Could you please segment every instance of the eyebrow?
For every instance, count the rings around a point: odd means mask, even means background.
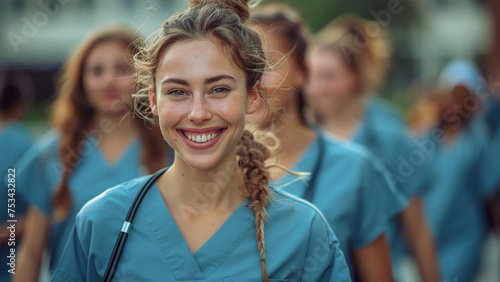
[[[214,83],[220,80],[227,79],[231,80],[235,82],[237,81],[235,78],[229,75],[219,75],[217,76],[216,76],[205,79],[204,83],[205,85]],[[162,81],[161,84],[162,85],[166,83],[172,83],[188,86],[189,84],[186,80],[175,78],[167,78]]]

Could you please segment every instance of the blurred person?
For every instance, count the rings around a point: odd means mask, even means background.
[[[0,203],[4,208],[0,215],[0,252],[1,258],[0,277],[0,281],[10,281],[11,273],[9,273],[12,254],[11,248],[16,248],[20,245],[24,227],[24,214],[27,208],[26,202],[21,198],[16,195],[16,183],[18,175],[15,164],[27,150],[31,147],[33,142],[31,134],[20,122],[24,114],[27,102],[27,98],[22,92],[15,80],[8,75],[4,75],[5,83],[1,86],[0,97],[0,171],[2,182],[1,186]],[[6,220],[18,220],[15,224],[15,229],[12,229],[12,225]],[[9,217],[11,213],[13,216]]]
[[[277,163],[293,170],[311,173],[308,181],[289,175],[273,174],[274,185],[284,190],[311,202],[321,210],[337,235],[351,272],[351,279],[361,281],[392,281],[392,276],[389,246],[384,232],[390,222],[405,206],[406,200],[392,185],[389,179],[384,176],[385,168],[370,154],[355,144],[346,144],[329,139],[306,122],[305,111],[306,103],[303,91],[308,75],[305,59],[309,32],[299,15],[288,6],[275,4],[260,8],[252,14],[252,19],[261,32],[265,51],[271,62],[271,70],[263,76],[263,86],[270,95],[270,118],[264,121],[267,127],[273,130],[280,140],[281,145],[280,154],[277,158]]]
[[[74,224],[76,214],[85,203],[109,187],[163,167],[167,162],[168,147],[163,144],[160,131],[144,128],[143,122],[129,114],[134,83],[131,71],[131,59],[137,50],[131,44],[139,38],[133,30],[125,27],[115,26],[100,29],[84,40],[76,49],[64,66],[51,112],[52,130],[41,138],[19,161],[16,165],[18,192],[31,205],[27,211],[25,237],[19,253],[18,268],[13,281],[38,281],[43,252],[46,248],[50,258],[49,268],[51,273],[55,269]]]
[[[138,114],[158,123],[165,140],[176,150],[173,164],[150,177],[140,177],[109,190],[85,205],[77,216],[76,223],[52,281],[107,281],[125,279],[140,281],[271,281],[350,281],[347,267],[336,237],[318,210],[310,204],[286,193],[270,189],[267,161],[273,152],[261,138],[262,131],[252,132],[246,128],[246,116],[253,113],[267,97],[260,87],[266,60],[258,34],[247,23],[249,12],[249,0],[191,0],[187,9],[168,18],[136,58],[138,92],[134,95],[139,103]],[[124,218],[130,208],[138,211],[129,231],[121,231]],[[119,234],[129,234],[126,246],[115,236]],[[134,204],[135,200],[142,199],[142,203]],[[112,250],[123,250],[121,255]]]
[[[425,166],[412,164],[415,154],[419,150],[399,118],[379,102],[375,104],[371,95],[379,88],[388,67],[389,55],[387,36],[377,23],[368,21],[353,15],[346,15],[329,23],[317,36],[318,43],[313,47],[308,58],[310,77],[307,89],[307,93],[314,109],[317,120],[323,129],[331,138],[352,141],[365,147],[380,159],[388,171],[388,176],[409,200],[409,204],[388,229],[393,261],[397,278],[400,264],[407,253],[406,248],[407,244],[418,266],[423,281],[439,281],[439,273],[434,240],[426,220],[422,198],[430,183]],[[378,26],[378,32],[375,36],[372,30],[366,29]],[[415,162],[421,162],[421,157]]]
[[[479,115],[481,108],[481,101],[475,93],[481,82],[473,65],[466,66],[452,62],[443,70],[438,87],[433,94],[420,103],[419,110],[413,111],[414,123],[420,123],[419,129],[425,124],[429,126],[420,139],[432,140],[435,147],[425,165],[430,168],[431,175],[435,180],[425,195],[425,208],[437,245],[442,278],[451,281],[475,281],[481,262],[483,246],[489,229],[487,224],[486,203],[488,199],[498,188],[500,174],[498,170],[498,159],[490,157],[495,154],[489,144],[489,138],[484,121]],[[429,123],[430,118],[434,118],[434,123]]]

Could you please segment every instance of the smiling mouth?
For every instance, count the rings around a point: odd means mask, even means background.
[[[185,137],[191,141],[198,143],[205,143],[216,138],[223,130],[222,128],[220,129],[204,133],[200,133],[190,132],[185,130],[181,130],[181,131]]]

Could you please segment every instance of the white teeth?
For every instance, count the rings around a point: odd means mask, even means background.
[[[216,132],[218,133],[214,133],[206,135],[190,135],[186,133],[185,132],[185,136],[190,140],[199,143],[203,143],[211,140],[215,138],[220,132]]]

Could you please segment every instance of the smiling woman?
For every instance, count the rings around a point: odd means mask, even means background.
[[[54,281],[96,281],[110,278],[105,265],[111,260],[116,268],[115,276],[121,275],[141,281],[287,281],[292,280],[315,281],[350,281],[349,272],[335,235],[319,211],[307,202],[269,187],[269,174],[267,162],[271,155],[271,150],[246,128],[247,115],[254,113],[267,98],[260,85],[267,63],[258,34],[246,24],[249,14],[248,1],[191,1],[188,9],[167,19],[148,45],[144,43],[135,58],[136,78],[139,88],[134,97],[137,112],[148,120],[158,124],[165,140],[175,151],[174,164],[155,175],[159,178],[144,177],[125,183],[107,191],[89,203],[81,210],[64,254],[53,278]],[[120,229],[128,235],[127,245],[116,243],[122,254],[112,255],[116,237],[108,235],[120,233]],[[142,204],[133,206],[136,213],[132,228],[129,221],[121,222],[137,197],[142,197]],[[144,266],[140,269],[136,268],[139,258]]]

